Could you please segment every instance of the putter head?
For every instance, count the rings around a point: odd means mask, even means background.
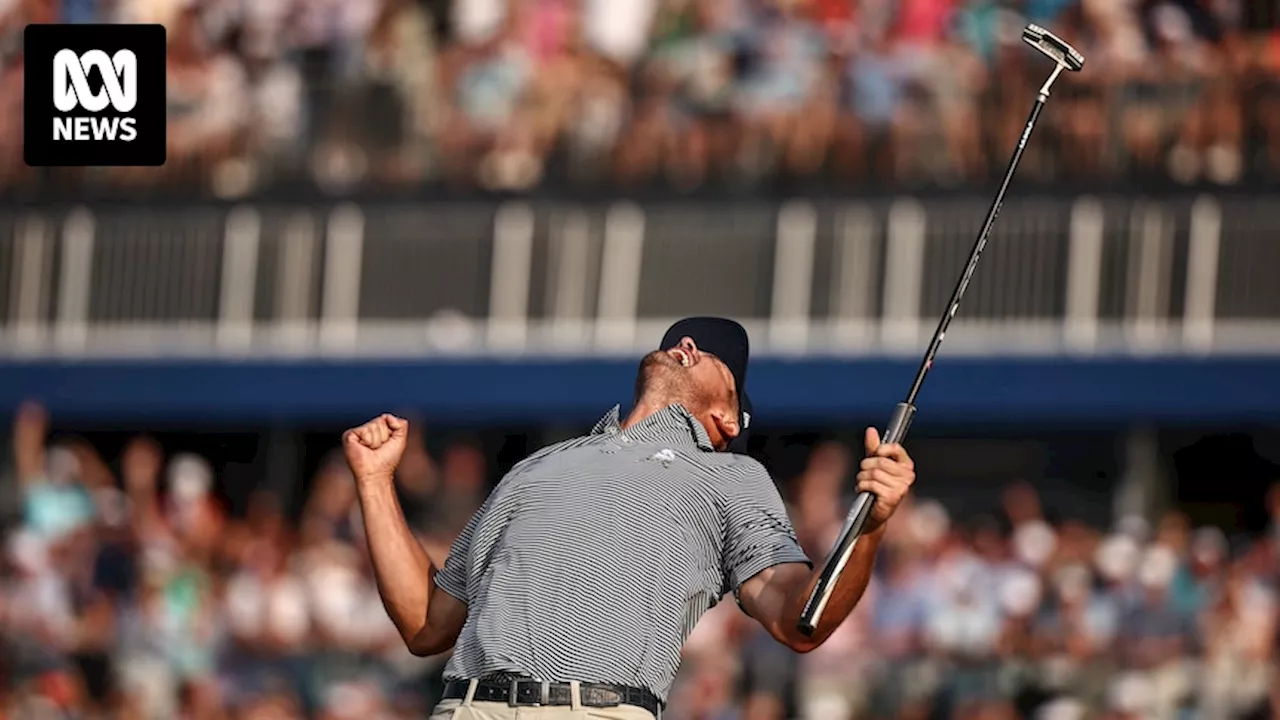
[[[1083,56],[1063,40],[1047,30],[1035,24],[1030,24],[1023,30],[1022,37],[1024,41],[1070,71],[1074,72],[1082,70],[1084,62]]]

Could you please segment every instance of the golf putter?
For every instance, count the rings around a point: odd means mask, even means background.
[[[1041,88],[1040,93],[1042,100],[1047,98],[1051,86],[1063,69],[1073,72],[1078,72],[1083,68],[1084,60],[1083,56],[1063,40],[1047,30],[1035,24],[1030,24],[1023,30],[1022,38],[1026,43],[1035,48],[1055,62],[1056,66],[1054,70]]]
[[[906,398],[897,405],[883,434],[882,443],[888,444],[901,443],[905,438],[916,411],[916,399],[975,270],[1029,137],[1049,96],[1050,87],[1064,69],[1074,72],[1080,71],[1084,63],[1083,56],[1060,38],[1041,27],[1033,24],[1027,26],[1022,33],[1023,40],[1055,62],[1055,67],[1040,90],[1023,131],[1011,157],[1003,179],[976,240],[963,273],[939,322]],[[861,491],[855,498],[838,539],[827,558],[817,582],[804,607],[797,628],[806,638],[814,633],[831,598],[838,580],[851,557],[857,540],[862,533],[875,501],[875,495]]]

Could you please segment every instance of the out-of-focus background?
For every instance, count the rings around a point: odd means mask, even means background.
[[[384,410],[410,416],[415,431],[397,480],[408,517],[436,560],[503,472],[532,449],[579,433],[629,393],[637,360],[678,316],[715,312],[742,319],[753,335],[754,453],[774,472],[808,552],[821,558],[840,526],[863,426],[881,423],[905,391],[937,314],[941,313],[1047,65],[1017,39],[1028,20],[1050,27],[1086,54],[1086,70],[1058,81],[969,294],[922,396],[911,443],[920,478],[913,502],[896,516],[866,601],[824,648],[802,657],[784,650],[725,601],[695,630],[668,713],[669,719],[1028,718],[1234,719],[1280,717],[1276,656],[1280,569],[1280,225],[1280,36],[1275,3],[1251,0],[2,0],[0,13],[0,411],[13,421],[0,477],[0,718],[419,718],[436,700],[443,658],[409,657],[378,604],[349,475],[336,451],[339,431]],[[32,170],[21,163],[22,28],[28,22],[164,22],[169,38],[169,163],[161,169]]]
[[[860,187],[972,186],[999,173],[1045,72],[1044,61],[1018,42],[1026,21],[1049,25],[1088,57],[1087,71],[1062,83],[1020,173],[1022,187],[1236,186],[1275,181],[1280,170],[1280,46],[1270,34],[1280,11],[1267,0],[437,0],[6,0],[0,10],[4,72],[0,79],[0,185],[25,198],[56,190],[78,200],[84,193],[238,197],[268,189],[316,187],[330,191],[432,189],[628,188],[726,189]],[[26,22],[114,22],[164,22],[169,37],[169,162],[162,170],[32,171],[21,164],[21,30]]]

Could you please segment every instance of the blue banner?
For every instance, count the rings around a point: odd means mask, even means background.
[[[637,361],[468,359],[445,361],[128,361],[0,361],[0,410],[11,412],[23,399],[40,399],[62,420],[161,423],[278,421],[310,423],[349,422],[380,411],[413,410],[435,421],[464,424],[591,422],[615,403],[629,404]],[[1204,359],[946,359],[931,372],[918,403],[921,422],[957,423],[1124,424],[1135,422],[1280,422],[1280,359],[1239,357]],[[915,360],[760,359],[751,368],[748,386],[760,423],[824,423],[884,417],[906,392],[916,368]]]

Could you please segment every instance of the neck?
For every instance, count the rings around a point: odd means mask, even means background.
[[[655,414],[678,402],[678,400],[668,397],[662,397],[646,394],[640,398],[620,426],[624,429],[629,428]]]

